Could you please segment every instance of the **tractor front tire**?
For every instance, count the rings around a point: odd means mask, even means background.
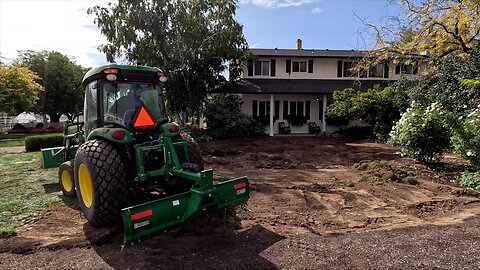
[[[112,144],[103,140],[94,139],[86,142],[79,147],[75,157],[75,166],[74,171],[76,191],[80,206],[87,220],[95,226],[107,226],[121,219],[121,210],[127,200],[128,192],[126,171],[121,157],[118,152]]]
[[[61,164],[58,171],[59,185],[62,192],[64,196],[71,197],[75,197],[76,195],[74,179],[74,175],[72,163],[71,161],[66,161]]]

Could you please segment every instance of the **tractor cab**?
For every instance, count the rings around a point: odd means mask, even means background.
[[[87,135],[93,130],[99,127],[117,127],[126,129],[130,131],[139,131],[154,128],[156,125],[168,122],[168,118],[165,112],[165,109],[162,92],[162,83],[167,80],[162,71],[156,68],[115,65],[107,65],[92,70],[86,74],[83,83],[85,90],[84,119],[85,119],[85,131]]]

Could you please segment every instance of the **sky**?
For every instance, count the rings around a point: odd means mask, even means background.
[[[368,49],[375,45],[366,31],[367,27],[361,21],[379,24],[384,22],[386,17],[398,14],[398,7],[386,0],[239,0],[236,18],[243,26],[244,35],[251,48],[295,48],[295,40],[302,39],[304,49]],[[86,14],[88,8],[97,5],[106,6],[109,1],[97,0],[0,0],[0,56],[4,62],[10,62],[17,57],[17,50],[58,51],[74,59],[76,63],[86,67],[90,67],[107,63],[104,55],[98,51],[97,47],[107,42],[94,23],[94,16]]]

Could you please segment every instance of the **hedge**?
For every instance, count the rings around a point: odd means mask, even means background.
[[[44,148],[63,146],[63,135],[61,134],[54,134],[56,135],[52,135],[44,136],[46,135],[38,136],[30,136],[25,138],[25,148],[26,152],[38,151]]]

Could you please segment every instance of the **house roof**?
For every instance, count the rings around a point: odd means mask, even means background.
[[[249,49],[253,54],[257,56],[274,57],[282,57],[317,58],[355,58],[364,57],[367,53],[366,51],[352,50],[331,50],[327,49],[323,50],[313,49],[255,49]]]
[[[337,90],[342,90],[346,88],[353,88],[361,91],[365,91],[377,84],[385,86],[394,81],[380,80],[331,80],[309,79],[298,79],[294,80],[282,79],[244,79],[213,90],[212,93],[240,93],[263,94],[323,94],[332,93]]]

